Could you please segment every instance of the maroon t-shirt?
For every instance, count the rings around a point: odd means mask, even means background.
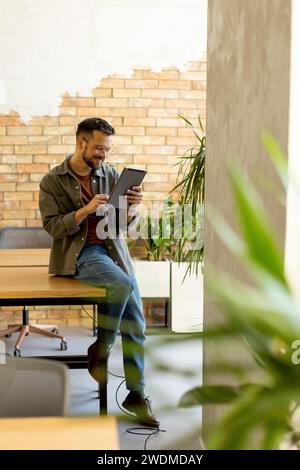
[[[72,169],[73,172],[79,181],[80,181],[82,198],[84,205],[87,205],[93,198],[91,179],[93,175],[93,170],[87,175],[83,176],[78,174]],[[100,244],[104,245],[104,241],[98,238],[96,232],[96,227],[100,219],[96,216],[96,212],[92,214],[88,215],[87,219],[88,225],[88,231],[86,240],[85,245]]]

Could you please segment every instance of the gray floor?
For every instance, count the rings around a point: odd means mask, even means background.
[[[147,337],[146,346],[146,394],[150,396],[154,412],[161,421],[161,429],[166,431],[154,435],[148,440],[147,449],[198,449],[201,421],[201,412],[200,407],[186,409],[178,408],[178,402],[183,393],[201,382],[202,351],[200,338],[181,342],[183,337],[179,335],[152,335]],[[69,354],[81,354],[86,353],[87,348],[94,340],[91,329],[77,328],[65,328],[60,330],[65,335],[68,342],[68,351],[62,353],[59,348],[59,341],[32,334],[26,338],[22,346],[22,356]],[[97,384],[85,369],[70,370],[71,398],[70,415],[93,415],[98,413],[99,405],[97,398]],[[128,434],[127,429],[140,426],[137,422],[123,414],[118,408],[115,397],[117,387],[122,379],[110,376],[108,387],[108,406],[109,414],[118,416],[118,427],[121,449],[143,449],[146,436]],[[110,356],[109,370],[118,375],[123,375],[121,346],[119,337]],[[6,339],[7,353],[12,353],[16,336]],[[124,383],[119,390],[118,401],[122,402],[127,393]],[[176,338],[176,343],[169,342]]]

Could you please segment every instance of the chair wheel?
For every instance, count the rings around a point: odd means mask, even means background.
[[[5,337],[8,338],[12,336],[12,334],[6,334]]]
[[[56,328],[54,328],[50,331],[53,333],[58,334],[59,332],[60,331]]]
[[[21,357],[21,350],[17,348],[15,348],[14,351],[14,356],[17,357]]]
[[[29,335],[29,332],[28,332],[24,335],[27,336]]]
[[[68,350],[67,349],[67,342],[64,340],[62,340],[60,344],[60,347],[62,351]]]

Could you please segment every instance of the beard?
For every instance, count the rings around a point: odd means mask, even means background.
[[[89,157],[87,155],[86,149],[84,149],[82,156],[82,157],[85,162],[90,168],[94,170],[98,170],[101,166],[104,160],[104,158],[99,158],[95,156]]]

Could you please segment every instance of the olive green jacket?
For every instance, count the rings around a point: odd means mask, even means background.
[[[79,226],[74,217],[76,211],[84,205],[82,200],[80,183],[71,170],[67,162],[73,155],[68,155],[64,162],[51,170],[43,177],[40,186],[39,205],[44,228],[52,236],[52,243],[49,268],[49,273],[59,275],[75,275],[77,260],[85,244],[88,228],[88,223],[86,218]],[[117,238],[106,238],[104,242],[112,259],[125,273],[130,274],[133,269],[133,263],[123,236],[122,231],[118,231]],[[95,171],[92,180],[92,186],[93,194],[110,194],[119,176],[118,171],[106,164],[102,164],[99,170]]]

